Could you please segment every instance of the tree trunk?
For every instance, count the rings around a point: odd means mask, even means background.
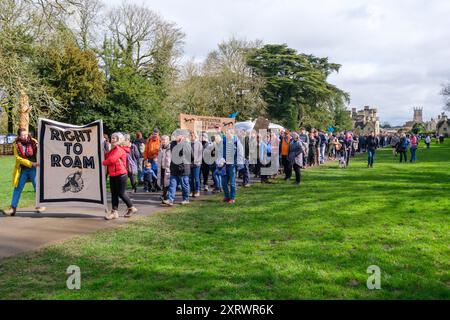
[[[12,116],[10,112],[11,111],[7,111],[6,113],[7,117],[7,133],[13,133],[13,121]],[[11,107],[7,107],[8,109]]]
[[[12,99],[8,99],[8,100],[5,107],[5,111],[7,118],[7,133],[13,133],[14,127],[12,112],[12,107],[13,103]]]
[[[28,132],[29,128],[29,116],[31,112],[32,108],[29,104],[29,99],[27,94],[23,91],[21,91],[19,106],[19,128],[23,128],[27,130]]]

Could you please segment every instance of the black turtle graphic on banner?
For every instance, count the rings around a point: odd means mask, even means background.
[[[69,191],[73,193],[77,193],[83,190],[84,184],[82,177],[82,173],[81,171],[77,171],[66,178],[64,186],[62,187],[63,193],[69,192]]]

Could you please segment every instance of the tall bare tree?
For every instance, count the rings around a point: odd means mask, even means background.
[[[39,35],[41,30],[40,21],[40,10],[27,0],[2,0],[0,3],[0,86],[1,96],[0,103],[3,107],[8,119],[8,131],[12,132],[14,128],[14,124],[19,116],[19,110],[29,108],[19,108],[21,101],[29,101],[33,109],[31,116],[34,118],[43,113],[54,112],[59,109],[59,104],[52,96],[52,90],[44,85],[33,67],[34,55],[34,41]]]
[[[101,14],[104,7],[104,3],[100,0],[78,0],[78,4],[74,6],[74,14],[75,32],[77,36],[77,40],[79,47],[83,50],[94,47],[94,43],[96,43],[99,34],[98,30],[101,26]]]
[[[250,42],[233,38],[228,41],[219,44],[217,49],[211,52],[204,63],[199,65],[190,60],[185,66],[181,74],[181,78],[174,92],[173,103],[184,111],[201,114],[224,116],[239,112],[239,119],[255,118],[265,113],[266,105],[261,96],[260,91],[264,84],[261,78],[254,75],[252,71],[246,64],[246,56],[248,52],[261,46],[261,41]]]
[[[442,92],[441,90],[441,94],[444,98],[445,106],[446,109],[450,111],[450,82],[449,84],[443,85]]]
[[[123,54],[125,64],[131,64],[138,72],[147,73],[155,69],[154,65],[160,61],[170,64],[180,55],[181,49],[185,35],[181,31],[175,24],[164,21],[159,15],[146,7],[123,2],[120,6],[111,10],[108,15],[108,26],[114,42],[120,49]]]

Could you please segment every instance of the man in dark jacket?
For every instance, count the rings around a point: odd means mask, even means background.
[[[372,168],[373,166],[375,154],[375,152],[379,144],[378,138],[375,136],[373,132],[371,132],[369,136],[367,138],[365,142],[366,144],[365,146],[368,153],[368,167]]]
[[[293,138],[289,146],[288,153],[288,160],[293,168],[295,172],[296,180],[296,184],[300,186],[301,178],[301,172],[300,170],[303,165],[303,159],[305,155],[305,151],[302,145],[302,141],[299,139],[299,135],[298,134],[294,132],[292,135]]]
[[[171,142],[171,157],[170,170],[169,187],[167,195],[167,200],[163,200],[163,203],[171,207],[175,198],[176,189],[179,182],[180,186],[181,184],[183,201],[181,203],[182,205],[189,204],[189,199],[190,185],[189,181],[191,162],[191,154],[192,152],[190,143],[186,141],[185,136],[178,134],[173,142]]]

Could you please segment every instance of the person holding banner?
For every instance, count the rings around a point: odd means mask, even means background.
[[[27,129],[21,128],[18,131],[18,136],[15,141],[13,149],[16,160],[15,167],[13,173],[13,184],[14,190],[10,208],[3,210],[3,213],[8,216],[14,216],[16,212],[22,192],[26,182],[30,180],[32,182],[34,190],[36,191],[36,168],[39,166],[37,162],[37,150],[38,142],[28,133]],[[45,211],[45,207],[36,207],[36,212],[39,213]]]
[[[106,157],[102,164],[107,167],[110,178],[110,184],[112,203],[112,210],[105,217],[106,220],[110,220],[119,218],[118,210],[119,202],[119,198],[123,200],[127,206],[127,211],[124,217],[129,218],[133,214],[137,212],[137,210],[133,205],[130,199],[126,193],[126,189],[128,177],[127,162],[127,153],[122,146],[125,140],[123,134],[119,133],[113,133],[111,137],[111,151],[106,154]]]

